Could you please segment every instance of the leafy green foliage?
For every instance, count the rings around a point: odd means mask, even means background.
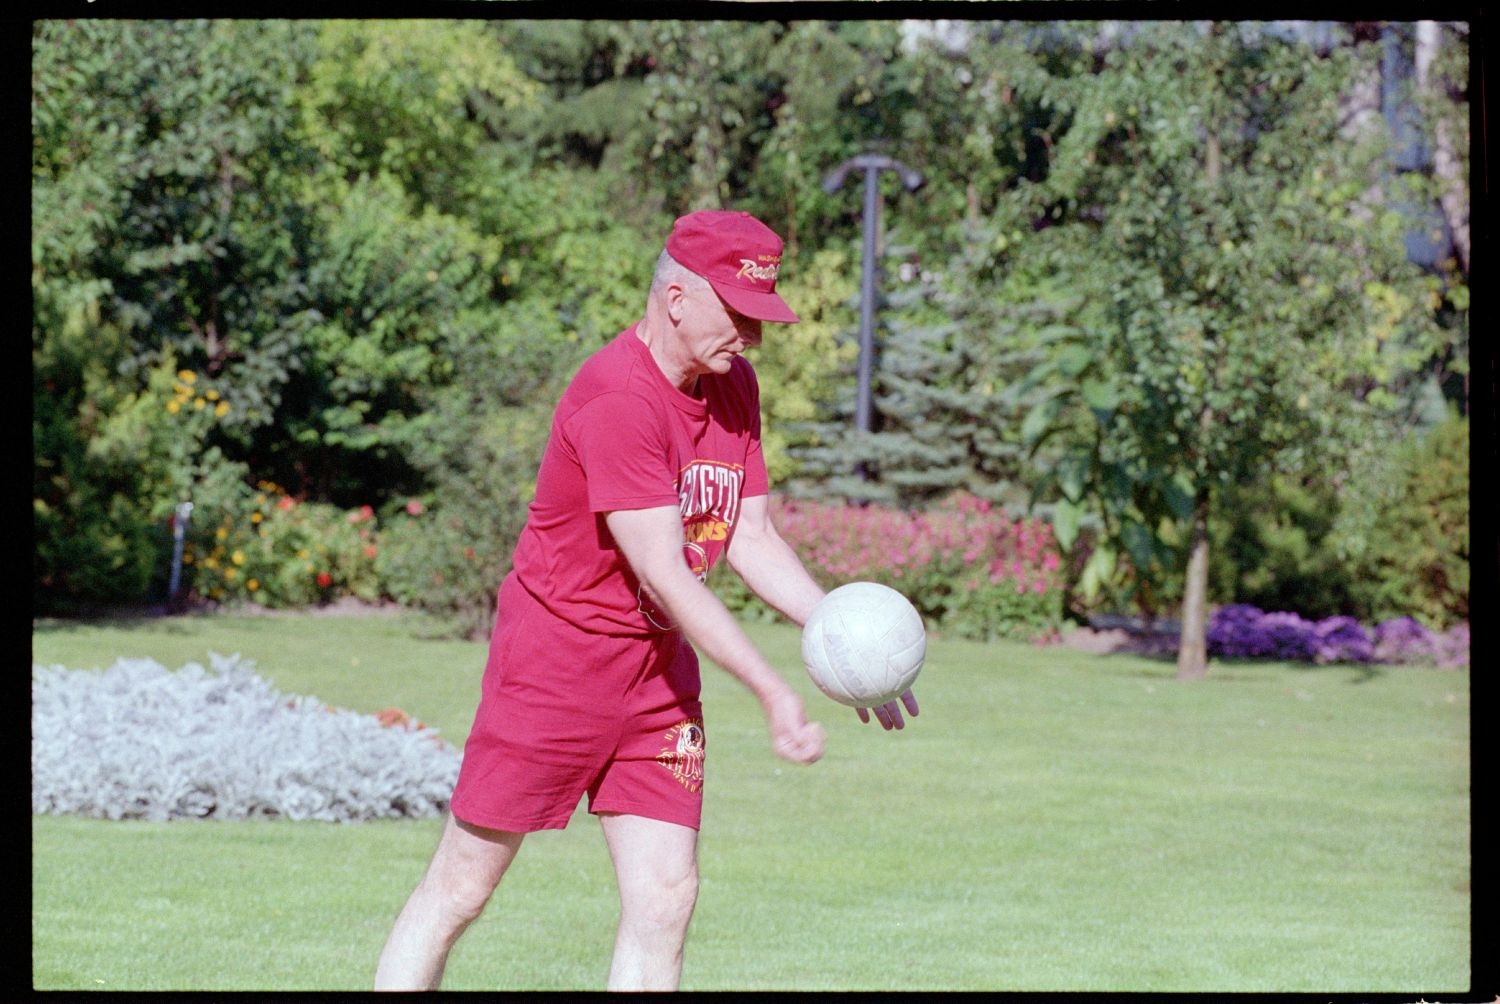
[[[1368,621],[1372,612],[1356,604],[1351,566],[1335,545],[1334,531],[1340,508],[1337,486],[1325,479],[1274,474],[1265,480],[1224,490],[1213,526],[1211,595],[1272,611],[1297,611],[1307,618],[1320,619],[1351,611]]]
[[[1468,419],[1453,416],[1425,435],[1408,437],[1395,451],[1388,479],[1366,488],[1375,498],[1364,519],[1341,520],[1335,538],[1353,553],[1354,580],[1351,589],[1358,605],[1372,620],[1412,616],[1439,630],[1469,618],[1470,546],[1470,436]]]
[[[39,598],[43,608],[83,598],[139,598],[164,568],[162,520],[192,490],[214,498],[215,506],[247,473],[223,450],[270,416],[262,404],[273,391],[278,362],[300,322],[293,297],[300,214],[285,185],[300,152],[278,140],[290,127],[288,95],[310,38],[300,23],[43,21],[33,29],[33,363],[39,388],[50,398],[36,416],[33,435],[40,448],[36,490]],[[214,399],[192,395],[187,413],[169,390],[176,368],[202,376]]]
[[[460,210],[481,146],[487,138],[479,111],[491,116],[513,114],[533,102],[538,87],[515,67],[495,26],[482,21],[352,19],[317,22],[317,59],[311,64],[302,97],[303,126],[321,157],[334,166],[346,180],[389,174],[417,202],[444,213]]]
[[[797,292],[787,294],[800,318],[799,323],[765,328],[765,338],[752,356],[760,386],[763,449],[772,484],[784,484],[801,473],[800,452],[817,440],[816,422],[822,403],[838,395],[838,388],[857,352],[857,345],[846,336],[854,317],[855,272],[849,268],[849,255],[839,248],[827,248],[804,258],[788,282]]]
[[[1395,216],[1372,211],[1359,200],[1376,175],[1377,147],[1354,144],[1338,135],[1337,101],[1371,54],[1344,47],[1318,59],[1299,44],[1239,32],[1235,26],[1139,25],[1129,45],[1112,47],[1097,68],[1085,60],[1050,78],[1053,98],[1070,116],[1044,179],[1017,187],[1016,200],[1050,208],[1053,224],[1029,241],[1087,305],[1075,318],[1087,356],[1069,373],[1065,353],[1048,356],[1048,378],[1067,394],[1040,402],[1023,423],[1034,443],[1061,435],[1076,459],[1054,467],[1044,490],[1092,511],[1101,528],[1088,584],[1105,586],[1105,568],[1149,611],[1181,583],[1194,521],[1201,525],[1220,489],[1258,477],[1273,463],[1312,468],[1336,463],[1344,444],[1399,415],[1404,393],[1442,343],[1425,300],[1429,285],[1403,259]],[[1070,492],[1063,482],[1082,469],[1082,491]]]
[[[1468,368],[1467,238],[1427,277],[1403,261],[1404,206],[1440,201],[1450,227],[1465,221],[1467,28],[1443,23],[1416,87],[1422,127],[1440,156],[1430,175],[1394,163],[1360,123],[1378,123],[1379,52],[1338,28],[1321,48],[1257,22],[439,21],[35,21],[32,30],[32,245],[36,594],[44,609],[158,593],[166,574],[166,514],[185,497],[196,503],[194,528],[247,525],[259,481],[280,483],[302,503],[395,512],[420,497],[430,515],[395,534],[412,540],[408,596],[438,572],[457,582],[464,546],[486,556],[473,582],[503,569],[556,390],[584,354],[639,317],[651,261],[674,215],[711,204],[752,210],[787,238],[783,291],[806,322],[771,332],[757,355],[772,478],[804,495],[872,499],[920,510],[957,488],[1049,519],[1068,557],[1073,612],[1130,604],[1155,613],[1185,596],[1184,559],[1207,527],[1243,568],[1211,563],[1216,600],[1293,595],[1356,604],[1354,579],[1402,577],[1355,532],[1383,510],[1363,443],[1430,429],[1465,391]],[[823,192],[822,178],[853,153],[888,152],[927,177],[915,195],[882,180],[883,264],[876,434],[850,436],[861,205],[853,189]],[[456,521],[479,540],[431,539],[446,568],[421,571],[421,535]],[[1334,485],[1335,530],[1315,511]]]

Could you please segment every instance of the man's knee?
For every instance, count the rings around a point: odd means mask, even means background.
[[[699,887],[697,870],[693,868],[679,875],[662,877],[648,888],[639,888],[629,902],[622,904],[627,920],[641,927],[666,932],[685,930],[695,908]]]
[[[675,886],[672,895],[673,906],[677,915],[677,920],[684,928],[689,921],[694,911],[699,890],[698,874],[695,869],[685,878]]]
[[[439,871],[431,871],[421,879],[420,890],[434,909],[444,916],[450,925],[465,927],[479,917],[493,894],[496,884],[473,875],[466,875],[451,868]]]
[[[461,925],[466,926],[481,914],[519,848],[522,835],[485,830],[451,819],[442,842],[420,884],[421,890],[437,908]]]

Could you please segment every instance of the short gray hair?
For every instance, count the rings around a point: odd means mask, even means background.
[[[672,257],[667,251],[663,250],[658,258],[650,288],[650,295],[655,296],[669,284],[676,283],[687,289],[700,289],[709,286],[707,280],[687,268]]]

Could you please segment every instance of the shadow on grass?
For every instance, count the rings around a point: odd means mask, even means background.
[[[395,617],[401,619],[406,634],[423,641],[464,641],[487,640],[488,632],[479,638],[473,637],[459,620],[396,607],[380,607],[358,604],[335,604],[324,607],[302,608],[229,607],[214,609],[191,609],[181,612],[173,612],[160,605],[87,611],[65,616],[34,617],[31,631],[35,635],[63,635],[84,630],[148,631],[162,634],[184,636],[192,634],[196,626],[219,620],[233,620],[237,630],[256,632],[280,631],[279,622],[286,618],[357,617],[374,613],[378,618]]]
[[[1377,680],[1389,672],[1390,667],[1381,664],[1339,663],[1317,664],[1261,659],[1210,657],[1205,680],[1242,680],[1252,678],[1251,670],[1258,670],[1278,664],[1298,673],[1322,673],[1345,670],[1349,675],[1348,683],[1361,684]],[[1128,657],[1153,663],[1171,671],[1143,670],[1131,675],[1146,676],[1156,679],[1169,677],[1175,678],[1176,652],[1140,652],[1114,651],[1100,654],[1110,657]]]
[[[147,629],[172,634],[188,634],[187,625],[191,619],[204,616],[200,614],[186,614],[174,615],[158,609],[143,609],[138,611],[120,611],[64,617],[48,617],[34,618],[32,624],[32,634],[62,634],[83,630],[109,629],[126,631]]]

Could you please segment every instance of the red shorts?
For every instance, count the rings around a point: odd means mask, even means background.
[[[705,742],[697,656],[679,631],[643,637],[611,637],[584,632],[552,614],[509,574],[502,584],[481,696],[450,806],[457,819],[482,827],[517,832],[564,828],[585,793],[590,813],[630,813],[696,828],[700,827]]]

